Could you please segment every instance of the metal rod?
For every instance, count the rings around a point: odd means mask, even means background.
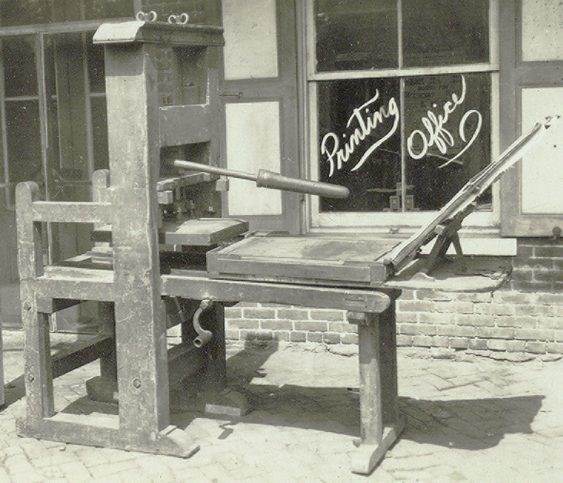
[[[258,171],[257,175],[193,162],[181,160],[175,160],[173,163],[174,166],[186,169],[228,176],[248,180],[254,181],[258,187],[271,188],[294,192],[317,195],[322,197],[343,199],[349,197],[349,192],[348,188],[334,184],[284,176],[278,173],[262,169]]]

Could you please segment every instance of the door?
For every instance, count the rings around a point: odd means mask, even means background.
[[[262,168],[281,173],[287,176],[299,177],[300,173],[298,156],[297,69],[295,5],[293,0],[222,0],[222,13],[225,36],[225,48],[223,54],[223,72],[222,95],[225,111],[225,135],[222,148],[223,164],[230,169],[252,172]],[[300,232],[301,206],[304,199],[303,195],[255,187],[252,181],[231,179],[226,205],[229,216],[240,216],[250,221],[251,230],[278,230],[296,233]]]
[[[90,179],[93,170],[108,166],[103,49],[92,45],[91,39],[95,26],[88,32],[33,33],[0,37],[0,155],[1,159],[0,242],[0,318],[3,326],[19,326],[19,293],[14,201],[15,186],[18,182],[32,180],[38,182],[45,200],[86,201],[91,197]],[[47,228],[45,260],[61,260],[88,250],[91,246],[88,225],[52,224]],[[87,303],[79,309],[75,307],[57,314],[54,330],[73,330],[90,325],[94,328]]]

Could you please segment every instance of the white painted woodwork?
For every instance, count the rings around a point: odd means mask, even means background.
[[[563,6],[560,1],[552,0],[523,0],[522,5],[522,57],[524,61],[534,61],[563,60]]]
[[[543,138],[541,143],[537,144],[527,157],[523,158],[522,169],[522,212],[533,214],[563,214],[563,119],[551,126]],[[522,90],[522,132],[528,131],[538,121],[542,120],[545,116],[558,114],[563,116],[563,87],[526,88]]]
[[[261,78],[273,78],[278,77],[278,61],[276,15],[276,0],[223,0],[223,21],[225,41],[224,62],[226,80]]]
[[[226,105],[226,144],[227,168],[255,173],[259,168],[279,172],[281,164],[279,113],[279,103],[275,101],[240,103],[230,103]],[[231,178],[228,199],[230,215],[276,215],[282,213],[282,199],[280,191],[256,187],[254,182],[250,181]]]

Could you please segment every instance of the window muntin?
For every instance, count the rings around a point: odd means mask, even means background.
[[[494,18],[495,1],[490,8],[487,0],[475,0],[468,2],[425,1],[425,15],[441,20],[465,23],[462,28],[457,24],[457,32],[466,31],[465,43],[454,42],[440,53],[432,37],[440,34],[445,41],[456,32],[439,33],[445,29],[430,22],[423,29],[410,12],[420,7],[415,0],[396,1],[398,50],[395,65],[358,69],[325,71],[326,61],[319,54],[319,34],[310,36],[310,45],[317,48],[310,63],[309,81],[313,128],[312,165],[313,175],[317,172],[320,179],[350,186],[352,194],[349,200],[339,201],[327,200],[311,201],[313,225],[342,220],[337,214],[394,211],[429,211],[438,209],[479,169],[490,162],[492,140],[491,133],[491,118],[495,112],[494,102],[495,41],[490,39],[489,18]],[[356,109],[375,96],[376,91],[367,92],[362,96],[344,94],[347,89],[353,93],[357,85],[375,89],[386,80],[399,87],[387,92],[379,90],[379,99],[366,108],[388,106],[389,99],[393,97],[399,113],[399,124],[396,130],[371,152],[361,166],[352,171],[364,153],[379,139],[377,129],[387,133],[396,122],[395,116],[387,116],[355,146],[355,151],[342,170],[329,176],[330,164],[327,154],[325,136],[331,132],[338,137],[341,147],[354,136],[353,124],[358,127]],[[422,132],[431,141],[432,135],[428,130],[428,122],[436,119],[443,124],[440,135],[448,136],[446,145],[430,142],[428,148],[421,152]],[[317,14],[321,6],[326,10],[336,9],[344,3],[323,1],[312,1],[310,13],[314,27],[319,25]],[[489,191],[481,200],[490,209],[491,195]],[[425,42],[431,52],[426,56],[419,54]],[[338,90],[342,101],[338,109],[334,108]],[[417,130],[412,137],[410,149],[417,159],[409,154],[408,137]],[[376,10],[382,2],[366,2]],[[342,127],[349,119],[353,120],[347,130]],[[374,114],[365,112],[365,121]],[[347,220],[360,220],[356,214]],[[330,25],[323,28],[328,32]]]

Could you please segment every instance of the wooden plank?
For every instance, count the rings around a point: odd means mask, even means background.
[[[213,134],[212,128],[213,124],[211,120],[211,111],[209,105],[199,105],[169,106],[160,108],[160,142],[162,147],[175,146],[198,143],[209,142]]]
[[[127,433],[118,428],[118,417],[102,417],[106,415],[98,413],[91,416],[81,414],[59,413],[50,418],[38,421],[21,420],[17,422],[17,431],[20,436],[30,437],[68,443],[115,448],[130,451],[139,451],[147,453],[162,454],[187,458],[199,450],[199,447],[187,433],[173,426],[168,426],[159,432],[148,435],[133,432]]]
[[[113,301],[115,296],[114,289],[113,272],[109,270],[101,270],[72,267],[57,267],[51,266],[46,268],[44,274],[30,283],[35,292],[38,299],[44,298],[65,299],[89,300],[100,301]]]
[[[129,21],[118,23],[106,23],[101,25],[96,32],[93,39],[94,44],[116,44],[149,43],[178,47],[219,46],[224,45],[223,34],[223,29],[219,27],[190,24],[184,25],[171,24],[162,22]]]
[[[393,240],[355,239],[332,237],[310,237],[276,236],[264,237],[252,236],[226,247],[207,253],[208,273],[221,278],[239,278],[243,275],[247,275],[254,280],[273,281],[281,281],[291,283],[306,283],[326,285],[351,284],[369,286],[380,284],[386,280],[386,270],[381,260],[397,243]]]
[[[220,218],[200,218],[186,220],[179,222],[168,221],[164,222],[161,231],[161,242],[172,245],[201,246],[212,246],[231,239],[248,231],[248,222],[243,220]]]
[[[219,176],[207,173],[200,172],[198,173],[189,173],[160,179],[156,185],[158,192],[173,190],[178,188],[196,185],[202,183],[215,181],[219,179]]]
[[[390,305],[390,297],[382,291],[372,291],[356,289],[342,289],[271,283],[213,279],[192,273],[183,275],[177,272],[174,274],[162,275],[162,295],[184,297],[197,300],[202,300],[206,298],[223,302],[237,302],[241,301],[265,303],[275,303],[301,306],[372,312],[378,313],[383,311]]]
[[[52,372],[53,378],[58,377],[97,359],[102,355],[112,352],[113,342],[110,337],[100,336],[93,340],[88,341],[65,348],[52,357]]]
[[[106,224],[111,223],[112,218],[111,207],[111,203],[79,202],[67,202],[35,201],[31,209],[31,215],[34,221],[38,222],[81,223],[101,223]]]
[[[37,311],[46,314],[52,314],[59,311],[72,306],[79,304],[82,300],[72,299],[56,299],[49,297],[37,297]]]

